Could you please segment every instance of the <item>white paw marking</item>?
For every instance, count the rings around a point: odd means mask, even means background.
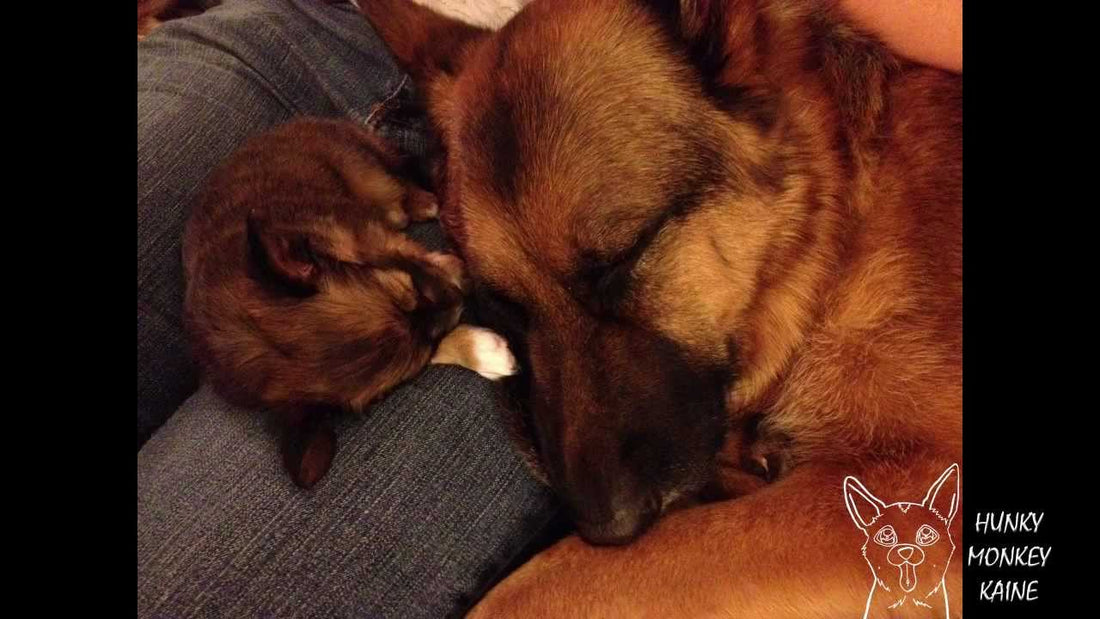
[[[468,368],[476,372],[487,379],[496,380],[515,374],[517,370],[517,363],[504,338],[491,330],[475,327],[470,335],[470,340],[472,344]]]
[[[469,369],[490,380],[496,380],[517,373],[518,365],[504,338],[489,329],[467,325],[460,325],[443,338],[430,362],[437,364],[455,364]]]

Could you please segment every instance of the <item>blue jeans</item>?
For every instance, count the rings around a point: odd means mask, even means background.
[[[310,492],[298,490],[282,470],[275,430],[264,414],[233,408],[199,383],[188,357],[180,318],[182,302],[181,233],[188,205],[210,170],[248,136],[299,115],[337,116],[375,122],[378,103],[410,97],[409,83],[354,6],[310,0],[232,0],[200,16],[166,23],[138,45],[138,610],[141,617],[205,616],[438,617],[462,612],[533,547],[532,542],[557,525],[559,511],[549,492],[532,479],[508,444],[491,384],[470,371],[452,366],[433,366],[362,416],[343,418],[338,425],[340,448],[330,473]],[[423,151],[423,126],[414,119],[387,121],[377,128],[410,153]],[[437,226],[419,226],[413,234],[428,245],[443,242]]]

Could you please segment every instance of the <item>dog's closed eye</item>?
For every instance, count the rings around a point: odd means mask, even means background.
[[[597,316],[609,316],[614,314],[629,292],[632,272],[637,260],[633,255],[607,260],[589,258],[583,261],[575,276],[574,297],[585,307]]]

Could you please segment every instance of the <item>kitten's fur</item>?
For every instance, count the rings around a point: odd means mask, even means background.
[[[275,409],[290,427],[283,450],[288,470],[299,485],[311,487],[326,471],[336,444],[321,412],[334,409],[359,411],[427,365],[438,340],[458,323],[466,283],[461,260],[449,254],[430,252],[398,231],[411,221],[433,218],[438,211],[434,195],[400,178],[407,162],[377,137],[352,121],[305,119],[291,122],[249,140],[214,172],[186,224],[183,253],[186,278],[185,317],[197,359],[214,388],[230,401],[246,407]],[[476,342],[496,335],[465,327],[452,336],[463,340],[445,348],[478,354],[489,348]],[[476,365],[477,359],[451,354],[440,362]],[[505,362],[489,374],[511,373],[510,355],[504,347]]]
[[[150,33],[161,21],[157,18],[164,14],[173,4],[172,0],[138,0],[137,5],[137,34],[139,40]]]

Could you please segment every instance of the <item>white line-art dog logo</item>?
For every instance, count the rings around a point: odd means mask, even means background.
[[[945,573],[955,548],[949,529],[959,505],[959,466],[953,464],[932,484],[921,503],[897,502],[887,505],[873,494],[855,477],[849,475],[844,481],[844,496],[850,516],[867,537],[862,552],[872,571],[874,579],[864,612],[864,619],[886,615],[906,607],[927,609],[931,616],[949,617]]]

